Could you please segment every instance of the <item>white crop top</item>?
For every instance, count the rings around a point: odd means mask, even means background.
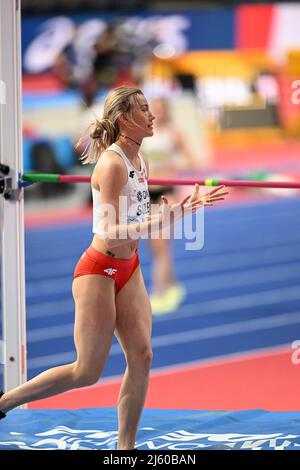
[[[134,168],[130,161],[126,156],[122,149],[116,144],[113,144],[104,151],[112,150],[121,156],[126,166],[128,174],[128,179],[120,194],[122,197],[119,207],[119,224],[129,224],[142,222],[148,219],[150,211],[150,199],[147,180],[148,177],[147,170],[144,160],[139,153],[139,157],[141,166],[141,172]],[[101,237],[104,237],[104,226],[103,214],[101,210],[100,199],[100,192],[93,187],[92,186],[93,206],[93,233]]]

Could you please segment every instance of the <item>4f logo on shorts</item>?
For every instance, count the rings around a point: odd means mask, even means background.
[[[109,275],[111,276],[115,274],[118,270],[116,269],[110,268],[108,268],[103,271],[105,272]]]

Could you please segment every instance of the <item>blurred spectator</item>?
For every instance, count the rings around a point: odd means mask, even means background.
[[[115,26],[112,24],[108,24],[106,30],[95,45],[95,55],[93,63],[93,71],[94,77],[99,88],[108,88],[112,86],[117,77],[118,73],[118,69],[116,61],[116,57],[118,45]]]
[[[64,88],[73,88],[77,86],[77,84],[74,75],[74,63],[73,50],[72,46],[68,46],[58,54],[54,62],[52,69],[55,75],[59,80]]]
[[[279,125],[278,116],[278,110],[277,110],[279,99],[279,84],[277,79],[275,75],[271,71],[262,69],[263,70],[259,70],[252,84],[251,89],[260,96],[260,97],[264,102],[266,107],[268,107],[271,111],[273,116],[272,123],[274,125]]]
[[[279,97],[279,86],[278,81],[273,73],[267,70],[261,70],[257,75],[255,84],[255,88],[261,97],[265,100],[267,104],[273,105],[278,103]]]
[[[63,173],[63,167],[58,163],[56,154],[50,140],[39,138],[32,144],[31,153],[31,159],[33,171],[37,173],[52,173],[59,174]],[[70,192],[73,188],[73,184],[65,184],[49,183],[45,184],[41,183],[42,184],[36,184],[36,190],[34,195],[42,198],[57,197]]]
[[[151,178],[174,178],[179,169],[192,169],[198,167],[189,148],[189,147],[180,131],[172,125],[170,117],[170,110],[166,100],[160,98],[152,101],[151,106],[151,111],[155,117],[154,124],[154,135],[149,139],[145,139],[142,145],[142,151],[149,161]],[[182,285],[176,281],[172,259],[170,240],[166,239],[149,240],[151,250],[153,255],[152,286],[152,294],[150,297],[153,314],[159,314],[171,312],[177,308],[185,296],[185,291]],[[179,199],[175,193],[176,187],[149,186],[151,203],[157,205],[151,207],[152,213],[159,208],[157,206],[161,201],[161,196],[165,195],[169,203]]]
[[[80,84],[81,93],[85,102],[93,101],[101,90],[104,90],[124,84],[137,85],[134,75],[134,70],[135,56],[128,42],[128,38],[120,25],[116,23],[111,23],[107,25],[105,32],[101,34],[94,46],[94,51],[92,63],[92,71],[89,77]]]
[[[140,8],[146,9],[149,2],[149,0],[42,0],[22,0],[22,10],[26,13],[67,13],[81,11],[81,12],[111,10],[113,11],[118,10],[123,10],[142,9]]]

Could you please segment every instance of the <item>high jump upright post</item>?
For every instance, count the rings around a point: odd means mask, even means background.
[[[23,191],[18,189],[19,174],[23,173],[22,147],[21,60],[21,7],[20,0],[0,0],[0,162],[7,167],[8,174],[1,172],[1,204],[3,212],[3,226],[1,232],[2,290],[2,309],[3,323],[2,360],[4,364],[4,391],[10,390],[26,381],[26,333],[25,300],[24,208],[23,197]]]

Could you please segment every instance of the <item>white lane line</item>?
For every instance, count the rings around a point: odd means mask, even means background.
[[[27,366],[29,369],[49,367],[58,364],[73,363],[76,359],[76,352],[74,348],[74,351],[70,351],[61,353],[51,354],[45,356],[41,356],[33,358],[27,360]]]
[[[187,295],[191,293],[214,291],[226,288],[234,288],[244,286],[251,286],[263,283],[282,282],[280,281],[297,279],[300,274],[300,262],[295,263],[282,263],[279,269],[274,268],[274,266],[267,268],[263,268],[244,270],[228,274],[201,276],[190,280],[186,280],[184,284],[187,290]]]
[[[300,259],[300,243],[281,247],[279,251],[274,250],[274,248],[267,248],[265,247],[253,250],[249,250],[236,253],[213,255],[203,261],[200,256],[193,260],[189,259],[183,260],[176,262],[176,270],[179,274],[182,270],[190,274],[195,273],[207,272],[211,271],[230,270],[234,268],[244,266],[249,267],[254,265],[258,267],[262,264],[270,262],[276,265],[282,262],[290,260]]]
[[[175,317],[180,313],[180,317],[185,317],[185,318],[223,312],[230,310],[235,310],[247,307],[268,305],[272,305],[281,302],[286,302],[300,299],[300,287],[287,287],[279,289],[271,289],[253,293],[220,298],[220,299],[202,302],[198,302],[183,305],[176,313],[163,316],[155,316],[153,321],[167,321]],[[27,306],[29,319],[52,315],[71,314],[74,310],[74,303],[72,299],[67,300],[53,301]]]
[[[195,370],[196,369],[216,366],[217,367],[231,363],[249,361],[262,358],[284,354],[291,352],[291,344],[284,343],[280,345],[247,350],[245,351],[219,355],[187,362],[181,361],[171,365],[154,367],[151,370],[151,377],[157,377]],[[101,378],[97,384],[90,386],[98,388],[100,383],[100,385],[107,385],[119,382],[123,377],[122,373]]]
[[[30,305],[27,306],[27,317],[28,319],[45,317],[50,316],[67,314],[72,315],[72,319],[74,319],[74,303],[73,299],[58,300],[60,301],[53,300],[46,302],[39,303]]]
[[[284,292],[268,291],[260,293],[256,293],[248,295],[225,298],[201,303],[197,303],[193,305],[188,305],[180,310],[180,318],[186,318],[186,312],[197,311],[197,317],[208,315],[216,314],[252,306],[271,305],[280,301],[300,299],[300,288],[286,288]],[[67,323],[67,324],[44,327],[29,330],[27,334],[28,342],[29,343],[68,337],[73,334],[74,323]],[[189,334],[189,330],[186,331],[173,333],[179,337],[181,334]],[[261,319],[245,319],[241,323],[254,321],[258,321]],[[218,324],[218,328],[224,326]],[[196,330],[190,330],[193,332]],[[153,338],[153,340],[159,336]]]
[[[288,287],[280,289],[273,289],[264,291],[218,299],[217,300],[205,301],[201,303],[187,304],[182,306],[179,311],[180,315],[180,318],[189,318],[195,316],[199,317],[200,316],[229,312],[236,310],[240,310],[245,308],[258,307],[280,303],[292,302],[296,300],[300,300],[300,289],[298,285],[297,287]],[[161,317],[154,317],[158,321],[168,320],[167,318]]]
[[[264,233],[263,236],[257,236],[258,231],[253,238],[253,236],[249,237],[248,229],[245,227],[245,234],[243,237],[240,231],[238,240],[236,240],[236,235],[234,238],[225,232],[223,231],[221,236],[219,232],[215,234],[210,246],[212,251],[212,247],[218,247],[220,243],[222,246],[222,250],[236,251],[239,249],[250,249],[251,247],[284,245],[295,242],[299,242],[299,224],[294,227],[288,227],[288,233],[287,228],[277,227],[275,232],[273,229],[271,241],[268,239]],[[37,255],[34,248],[30,247],[31,255],[26,264],[29,267],[36,267],[54,263],[62,260],[62,255],[56,252],[57,247],[55,243],[55,249],[53,253],[46,253],[51,256],[44,261],[42,255]],[[64,242],[64,248],[63,259],[70,258],[76,261],[77,259],[87,246],[87,244],[83,244],[82,248],[69,245],[69,252]],[[183,249],[176,253],[176,258],[181,259],[185,254],[194,257],[195,255],[195,251],[185,251],[183,246]],[[146,263],[151,262],[148,259]]]
[[[30,343],[48,340],[53,340],[61,338],[69,337],[73,335],[74,325],[72,322],[67,324],[60,325],[54,326],[50,326],[42,328],[32,329],[27,332],[27,339],[28,343]]]
[[[217,290],[228,287],[232,288],[237,286],[254,285],[263,282],[263,283],[287,280],[296,277],[300,275],[300,261],[293,263],[281,263],[280,269],[274,269],[274,266],[267,268],[254,268],[233,273],[210,275],[203,277],[197,277],[192,280],[188,280],[184,283],[188,293],[210,291]],[[64,277],[58,279],[33,282],[28,283],[26,287],[26,298],[31,299],[45,295],[51,295],[65,293],[70,294],[72,280],[68,277]]]
[[[74,326],[73,323],[66,323],[66,324],[54,326],[50,326],[43,328],[36,328],[29,331],[27,335],[28,343],[34,343],[39,341],[54,340],[60,338],[69,338],[73,333]],[[217,313],[218,311],[223,312],[234,309],[233,304],[236,306],[237,299],[232,297],[231,298],[218,301],[208,302],[200,304],[195,304],[195,308],[201,311],[201,306],[204,311],[199,312],[198,316]],[[173,333],[174,337],[181,337],[192,335],[197,331],[202,331],[207,330],[207,328],[196,329],[189,330],[189,329],[183,332],[177,332]],[[229,325],[242,323],[241,324],[254,322],[258,322],[262,319],[247,319],[240,322],[236,322]],[[227,328],[228,325],[221,324],[213,327],[208,327],[208,329],[222,328]],[[267,295],[265,295],[264,300],[268,302],[274,300]],[[282,317],[282,313],[271,317],[264,317],[264,319]],[[244,303],[250,301],[252,297],[257,297],[252,295],[253,296],[247,296],[247,299],[243,299]],[[153,344],[161,336],[153,336]],[[298,297],[300,300],[300,293],[298,288]],[[205,310],[203,308],[203,304],[207,304]],[[261,299],[256,299],[257,302],[261,302]],[[224,309],[219,310],[223,305]],[[173,336],[170,333],[168,337]],[[180,319],[184,318],[180,315]]]
[[[190,273],[195,273],[208,272],[216,269],[218,272],[221,268],[229,270],[237,267],[259,265],[263,263],[270,262],[273,264],[278,264],[285,261],[297,259],[297,253],[300,260],[300,242],[281,246],[277,250],[273,247],[267,246],[260,247],[252,250],[248,247],[246,251],[241,251],[223,254],[223,252],[210,255],[206,254],[202,256],[200,251],[198,256],[194,255],[192,260],[189,256],[179,259],[176,258],[176,269],[178,272],[183,271]],[[28,282],[32,283],[36,279],[40,279],[49,275],[49,271],[54,269],[47,263],[41,263],[38,268],[32,266],[26,271]],[[55,279],[63,275],[67,274],[67,278],[71,281],[76,262],[65,261],[62,263],[56,263]]]
[[[203,328],[185,332],[174,333],[167,335],[158,336],[153,338],[152,343],[154,347],[162,347],[199,341],[202,340],[234,335],[241,333],[266,330],[300,323],[300,311],[288,314],[275,315],[268,317],[245,320],[228,324]]]
[[[167,366],[157,367],[153,370],[155,371],[153,375],[158,376],[167,374],[171,374],[179,372],[183,372],[200,368],[200,367],[219,366],[234,362],[243,362],[277,355],[281,354],[292,353],[291,343],[285,343],[275,346],[270,346],[226,354],[213,356],[199,360],[184,362]]]
[[[265,234],[259,237],[254,237],[248,238],[248,235],[245,236],[239,233],[238,239],[234,236],[229,236],[228,238],[222,233],[222,237],[214,236],[212,241],[208,235],[207,238],[208,242],[205,241],[204,248],[205,250],[208,245],[208,250],[190,251],[185,250],[184,245],[180,248],[178,248],[174,254],[176,261],[180,261],[188,258],[193,259],[197,256],[204,258],[216,255],[221,255],[262,248],[274,248],[274,250],[279,250],[283,247],[289,245],[299,244],[300,242],[299,229],[297,228],[295,232],[289,233],[289,237],[283,236],[277,231],[272,235],[272,239],[270,241]],[[151,258],[145,262],[146,265],[151,263]]]
[[[55,272],[55,276],[58,277],[64,275],[69,276],[67,277],[72,278],[76,263],[78,261],[80,254],[78,257],[72,260],[68,258],[66,259],[60,259],[59,262],[57,260],[42,262],[37,263],[26,266],[26,279],[30,278],[31,279],[41,279],[41,277],[48,279],[49,277],[49,272]],[[50,266],[53,264],[55,266]]]
[[[209,339],[234,335],[250,332],[267,330],[300,323],[300,311],[291,313],[278,315],[260,319],[255,319],[239,322],[235,322],[230,324],[203,328],[192,331],[164,335],[153,338],[152,343],[154,348],[158,348],[173,345],[177,345]],[[58,363],[71,362],[75,360],[76,356],[75,351],[37,357],[28,360],[28,368],[46,367]],[[110,356],[123,354],[121,347],[117,344],[113,344],[110,352]]]

